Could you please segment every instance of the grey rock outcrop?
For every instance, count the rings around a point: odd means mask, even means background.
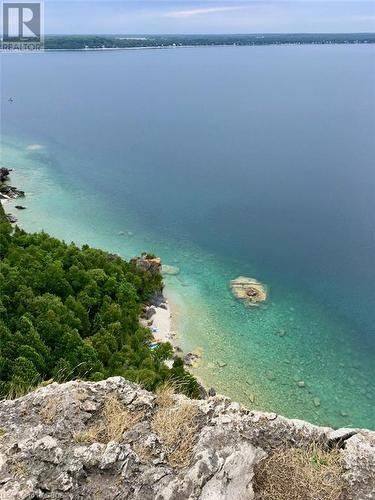
[[[5,182],[8,178],[9,175],[11,171],[12,170],[5,167],[0,167],[0,182]]]
[[[374,481],[375,459],[375,432],[355,429],[333,429],[320,427],[298,420],[292,420],[273,414],[248,410],[224,397],[217,396],[202,400],[190,400],[181,395],[156,396],[117,376],[97,383],[72,381],[61,385],[54,383],[18,399],[0,402],[0,499],[92,499],[181,500],[186,499],[219,500],[262,499],[262,491],[254,491],[254,474],[263,460],[281,446],[305,447],[318,442],[327,447],[338,446],[344,466],[345,489],[342,498],[363,500],[375,498]]]
[[[16,188],[17,187],[12,186],[8,184],[0,184],[0,191],[1,193],[9,198],[16,198],[23,197],[25,196],[25,192]]]
[[[160,274],[162,267],[160,258],[146,253],[144,253],[139,257],[130,260],[131,264],[132,263],[138,268],[144,271],[151,272],[151,273]]]

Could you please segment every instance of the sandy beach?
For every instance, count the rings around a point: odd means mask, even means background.
[[[150,328],[151,331],[156,342],[170,342],[174,348],[181,348],[178,336],[175,330],[175,325],[174,316],[176,311],[172,302],[163,294],[163,301],[155,303],[148,307],[146,315],[149,315],[149,319],[145,318],[141,318],[141,324],[146,327]]]
[[[175,335],[172,331],[172,317],[171,308],[168,302],[165,303],[166,308],[162,307],[154,307],[156,313],[151,317],[152,322],[151,329],[154,337],[156,341],[169,342],[173,343],[175,340]]]

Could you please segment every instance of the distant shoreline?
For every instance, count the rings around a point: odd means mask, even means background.
[[[189,34],[185,35],[124,35],[120,34],[114,35],[44,35],[44,51],[97,51],[139,49],[168,49],[172,48],[217,47],[285,45],[326,45],[349,44],[370,44],[375,43],[375,33],[270,33],[264,34],[259,33],[255,34],[225,34],[213,35],[207,34],[193,35]]]
[[[274,33],[210,35],[205,34],[195,35],[94,35],[45,35],[42,51],[29,51],[29,53],[52,52],[101,52],[127,50],[165,49],[219,47],[291,46],[320,45],[370,45],[375,44],[375,33],[362,32],[364,33],[290,33],[280,34]],[[17,49],[12,51],[2,53],[18,53]]]
[[[289,47],[294,46],[298,47],[307,46],[340,46],[344,45],[349,46],[366,46],[375,44],[375,36],[373,40],[364,42],[360,41],[336,42],[300,42],[268,43],[238,44],[212,44],[190,45],[175,45],[145,46],[123,47],[100,47],[78,48],[45,48],[40,51],[28,51],[27,54],[38,54],[42,52],[49,53],[93,53],[91,52],[101,53],[121,51],[128,51],[159,50],[190,49],[200,49],[205,48],[209,49],[214,48],[239,48],[237,49],[252,47]],[[17,54],[23,52],[15,51],[11,51],[7,52],[3,52],[3,54]]]
[[[272,47],[277,46],[282,47],[314,45],[315,46],[320,46],[327,45],[331,46],[342,45],[371,45],[375,44],[375,40],[370,42],[326,42],[318,43],[314,42],[306,43],[294,43],[290,42],[286,43],[251,44],[244,45],[230,44],[210,44],[195,45],[163,46],[152,46],[130,47],[119,47],[97,48],[64,49],[47,48],[43,50],[48,53],[57,52],[57,53],[64,52],[107,52],[135,50],[171,50],[178,49],[219,48],[232,48],[261,47]]]

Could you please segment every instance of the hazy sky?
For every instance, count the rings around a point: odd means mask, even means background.
[[[244,33],[269,32],[375,32],[375,0],[240,0],[224,1],[210,0],[206,1],[192,0],[124,0],[109,1],[101,0],[81,1],[45,0],[45,33],[133,33]]]

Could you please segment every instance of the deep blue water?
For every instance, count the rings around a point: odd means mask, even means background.
[[[180,322],[186,348],[201,347],[204,356],[197,374],[224,392],[248,404],[250,392],[256,406],[323,423],[373,427],[375,330],[375,68],[374,64],[375,46],[272,46],[167,50],[4,55],[2,63],[2,104],[3,162],[11,163],[39,195],[29,201],[31,210],[19,215],[27,228],[44,228],[57,236],[81,241],[83,233],[91,244],[100,244],[128,255],[145,248],[159,252],[166,262],[181,266],[181,276],[167,279],[170,290],[185,299],[186,315]],[[239,275],[250,275],[270,286],[269,307],[250,311],[234,301],[228,289],[229,280]],[[125,239],[117,234],[121,229],[131,229],[135,237]],[[31,173],[42,166],[38,187]],[[25,144],[41,144],[43,149],[29,151]],[[224,360],[228,366],[218,370],[217,359]],[[307,383],[303,390],[295,384],[302,379]],[[288,332],[283,338],[278,335],[280,328]],[[321,405],[312,404],[318,397]]]

